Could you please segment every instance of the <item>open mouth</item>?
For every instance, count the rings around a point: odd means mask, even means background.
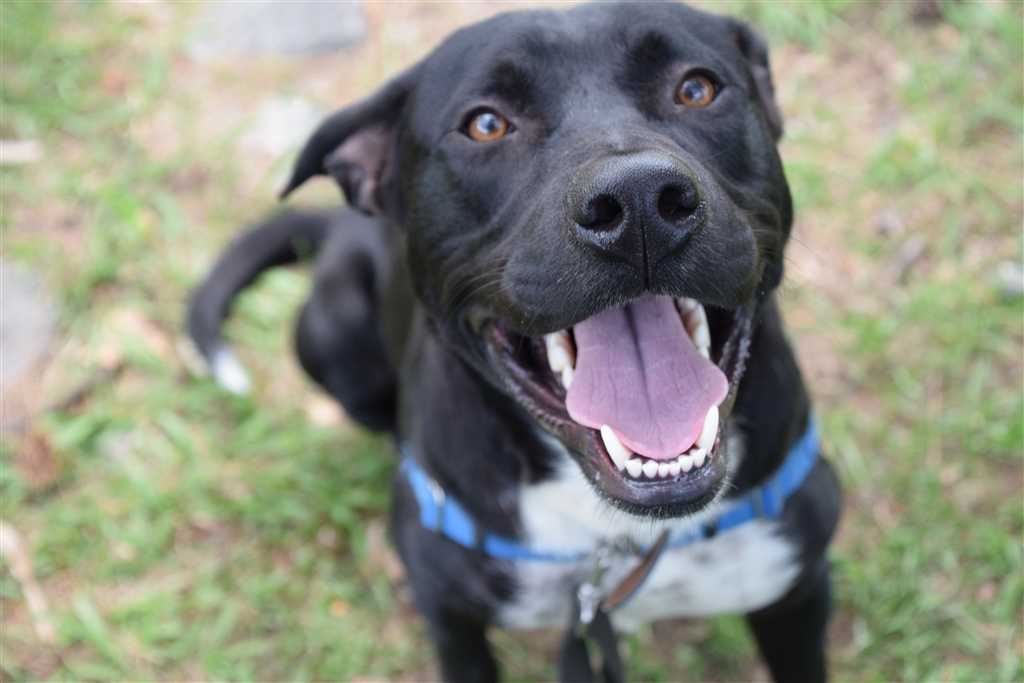
[[[567,329],[536,337],[523,336],[494,320],[485,331],[498,369],[512,395],[542,424],[569,448],[592,483],[619,507],[643,515],[675,516],[691,513],[709,503],[721,487],[727,467],[722,428],[731,409],[747,355],[754,301],[734,309],[717,308],[691,299],[646,294],[627,305],[603,311]]]

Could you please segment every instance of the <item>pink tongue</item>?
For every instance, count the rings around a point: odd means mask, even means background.
[[[577,422],[594,429],[608,424],[624,444],[635,452],[656,459],[673,459],[694,444],[701,431],[708,410],[722,401],[728,392],[727,378],[714,364],[702,357],[686,332],[672,297],[646,295],[625,307],[606,310],[574,326],[577,355],[574,378],[567,395],[566,404],[570,416]]]

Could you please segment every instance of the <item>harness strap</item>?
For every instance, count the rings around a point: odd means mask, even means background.
[[[567,563],[581,562],[591,556],[591,550],[575,552],[533,548],[510,538],[487,532],[479,526],[458,500],[448,496],[443,489],[417,462],[413,448],[407,441],[399,445],[405,455],[399,469],[407,478],[419,505],[421,525],[444,536],[464,547],[476,550],[496,559]],[[770,479],[733,502],[729,508],[715,519],[702,524],[695,529],[681,529],[667,541],[666,549],[673,549],[710,537],[756,519],[772,519],[781,514],[785,500],[797,490],[811,471],[819,454],[816,420],[812,416],[802,437],[793,445],[783,464]]]
[[[815,464],[820,452],[816,419],[811,415],[803,435],[791,448],[783,464],[772,477],[737,500],[724,512],[716,518],[701,525],[696,531],[684,532],[671,539],[668,547],[672,549],[713,536],[756,519],[772,519],[781,514],[785,500],[793,494],[803,483]]]
[[[602,657],[601,673],[604,683],[620,683],[625,679],[617,641],[608,613],[635,593],[649,574],[664,549],[675,548],[716,535],[755,519],[772,519],[781,514],[786,499],[800,487],[812,469],[819,454],[816,422],[812,416],[802,437],[794,444],[782,465],[771,478],[734,502],[732,506],[716,518],[692,530],[683,530],[670,539],[666,530],[650,549],[640,549],[644,559],[606,596],[601,589],[601,577],[608,566],[609,541],[602,543],[597,550],[569,553],[533,549],[512,539],[483,531],[458,501],[448,497],[441,486],[417,463],[413,449],[407,441],[400,444],[405,457],[399,467],[407,478],[419,505],[421,525],[460,544],[498,559],[569,563],[578,563],[590,558],[594,561],[593,575],[573,592],[573,608],[569,626],[565,633],[559,655],[559,681],[591,683],[594,679],[587,642],[588,637],[595,642]]]

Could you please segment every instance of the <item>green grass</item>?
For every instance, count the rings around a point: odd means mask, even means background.
[[[0,516],[25,534],[56,621],[57,642],[42,645],[32,630],[21,588],[4,563],[0,572],[0,670],[13,680],[336,680],[435,676],[425,632],[403,592],[391,587],[375,534],[386,517],[393,446],[347,425],[320,428],[306,414],[317,396],[291,359],[290,327],[309,283],[302,269],[273,272],[240,299],[226,332],[255,376],[254,396],[236,399],[190,371],[179,347],[185,298],[226,241],[244,224],[273,209],[276,162],[238,152],[241,124],[264,95],[303,93],[330,109],[380,80],[379,64],[396,60],[364,48],[329,95],[301,76],[313,67],[299,61],[199,66],[182,56],[188,6],[154,9],[87,3],[0,3],[0,138],[40,138],[45,161],[26,167],[0,167],[0,220],[4,255],[40,270],[62,303],[58,343],[38,387],[40,407],[62,398],[113,353],[123,369],[67,411],[36,412],[30,429],[53,447],[54,471],[40,484],[26,468],[23,434],[7,431],[0,442]],[[945,22],[914,24],[907,3],[731,3],[722,7],[760,25],[769,39],[788,128],[782,150],[799,214],[783,302],[821,416],[824,445],[847,490],[845,515],[833,552],[836,604],[830,651],[836,680],[1024,680],[1024,459],[1024,300],[1003,295],[994,271],[1002,261],[1021,262],[1024,20],[1020,3],[944,3]],[[639,632],[627,640],[635,680],[745,680],[756,672],[756,652],[741,618],[727,616]],[[496,634],[510,679],[550,679],[557,634]],[[892,260],[912,237],[924,242],[923,252],[899,274]],[[297,201],[333,200],[333,193],[304,188]]]

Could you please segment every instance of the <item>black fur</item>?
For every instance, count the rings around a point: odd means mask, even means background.
[[[669,3],[593,4],[561,12],[533,11],[504,15],[457,32],[428,57],[366,100],[330,117],[306,144],[285,195],[318,173],[332,175],[358,214],[348,211],[287,213],[260,226],[232,245],[191,301],[189,329],[208,358],[219,348],[219,328],[232,298],[264,268],[296,260],[304,248],[319,248],[313,292],[300,317],[296,341],[302,365],[364,426],[391,431],[412,445],[423,467],[488,531],[519,539],[523,534],[518,492],[553,477],[561,454],[549,440],[560,440],[607,506],[646,518],[675,518],[699,510],[723,490],[738,496],[772,476],[808,424],[810,404],[771,292],[783,277],[783,251],[793,218],[790,196],[775,145],[782,132],[765,46],[750,28],[734,20]],[[637,485],[612,472],[594,433],[569,420],[535,350],[537,336],[570,327],[607,308],[627,304],[645,293],[697,299],[708,308],[716,359],[733,383],[722,414],[744,436],[745,455],[728,478],[724,444],[701,472],[666,485]],[[484,631],[519,588],[509,567],[421,527],[409,484],[399,476],[394,487],[392,532],[448,680],[493,680],[498,674]],[[779,681],[825,678],[824,637],[830,602],[826,549],[839,515],[838,485],[823,460],[785,507],[781,524],[799,552],[801,577],[781,601],[748,616],[772,673]],[[706,108],[685,107],[674,96],[681,81],[697,73],[711,80],[718,94]],[[486,144],[469,138],[466,126],[485,108],[507,118],[510,133]]]

